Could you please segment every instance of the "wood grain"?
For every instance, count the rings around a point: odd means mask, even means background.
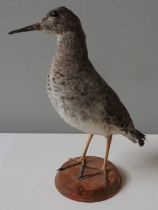
[[[87,156],[86,159],[86,166],[84,171],[84,175],[88,175],[87,177],[80,179],[79,178],[80,169],[81,165],[77,165],[73,167],[58,172],[55,178],[55,183],[56,187],[61,194],[73,200],[83,202],[96,202],[100,201],[105,200],[113,196],[119,192],[121,185],[121,177],[116,167],[109,161],[108,160],[107,171],[108,171],[107,176],[107,184],[105,184],[105,178],[103,174],[103,173],[98,174],[93,176],[96,172],[100,172],[100,168],[101,168],[103,163],[103,159],[99,157],[91,156]],[[78,157],[73,160],[69,160],[62,165],[62,167],[68,166],[74,164],[74,161],[80,158]]]

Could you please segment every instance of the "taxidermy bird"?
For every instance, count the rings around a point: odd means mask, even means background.
[[[48,81],[47,90],[50,101],[54,108],[65,121],[72,126],[90,135],[89,137],[81,157],[71,165],[64,168],[60,168],[59,170],[65,170],[78,164],[81,164],[81,168],[79,177],[81,178],[84,176],[85,158],[88,147],[94,134],[103,135],[107,140],[105,156],[104,162],[100,172],[106,176],[106,171],[109,151],[112,138],[112,135],[121,134],[133,142],[143,146],[146,136],[136,129],[126,108],[121,101],[119,97],[109,85],[104,80],[98,73],[92,64],[88,57],[88,54],[86,42],[86,37],[81,24],[80,20],[72,11],[65,7],[59,7],[48,12],[44,18],[38,23],[19,29],[9,32],[9,34],[35,30],[48,32],[50,34],[57,34],[57,51],[53,59],[51,67],[48,76]]]

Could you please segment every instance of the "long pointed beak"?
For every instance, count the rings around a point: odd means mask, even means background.
[[[37,30],[37,31],[41,31],[43,29],[41,25],[41,23],[35,23],[35,24],[25,27],[11,31],[7,34],[11,34],[9,35],[22,32],[32,31]]]

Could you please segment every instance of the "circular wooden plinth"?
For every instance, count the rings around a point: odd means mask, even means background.
[[[61,194],[73,200],[83,202],[96,202],[100,201],[105,200],[115,195],[120,190],[121,184],[121,177],[116,167],[110,162],[108,162],[107,169],[107,182],[105,185],[105,178],[103,174],[104,173],[101,173],[97,175],[92,176],[88,176],[82,179],[79,179],[79,177],[81,165],[77,165],[75,166],[58,172],[55,178],[55,183],[56,187]],[[103,159],[99,157],[90,156],[86,156],[86,166],[89,166],[84,168],[84,175],[91,175],[97,173],[102,166],[103,162]],[[74,161],[70,160],[66,162],[61,166],[63,167],[74,164]],[[75,160],[79,159],[79,157],[72,159]]]

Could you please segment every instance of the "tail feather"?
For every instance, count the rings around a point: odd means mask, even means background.
[[[143,146],[145,142],[146,138],[145,134],[141,133],[139,130],[135,130],[128,133],[128,138],[134,142],[134,143],[138,142],[139,146]]]
[[[129,131],[127,135],[126,135],[130,141],[131,140],[133,143],[137,143],[140,145],[138,146],[143,146],[145,143],[146,138],[145,134],[144,134],[139,131],[135,129],[134,131]]]
[[[139,130],[135,130],[134,137],[135,135],[135,137],[138,141],[139,146],[143,146],[145,143],[146,138],[145,134],[141,133]]]

